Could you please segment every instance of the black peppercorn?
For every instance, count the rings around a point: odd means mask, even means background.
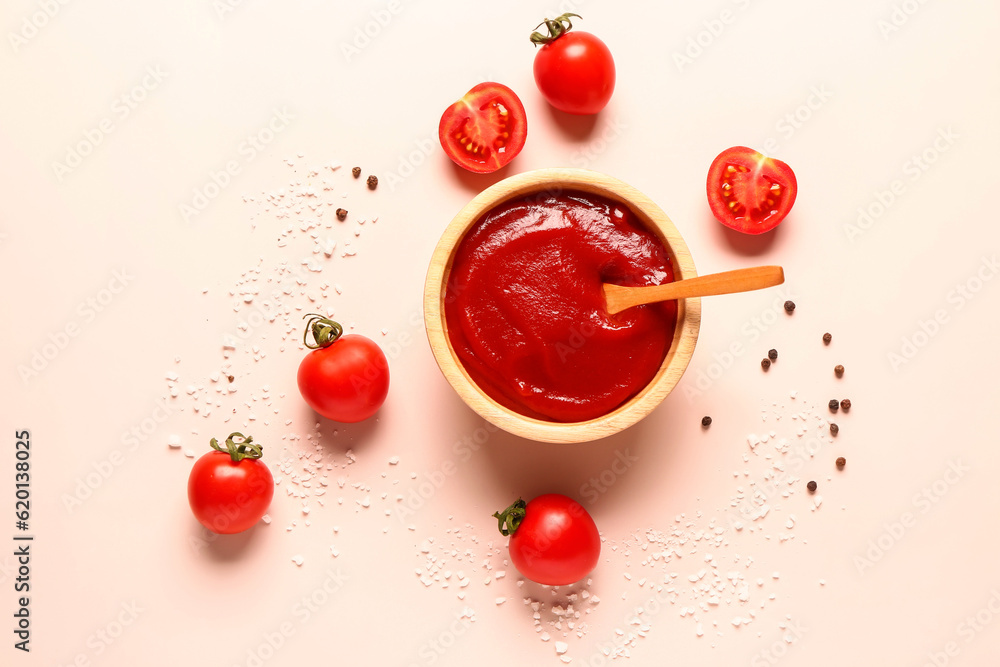
[[[823,337],[822,337],[824,344],[828,344],[830,343],[832,339],[832,335],[829,333],[824,333]]]
[[[830,433],[834,436],[836,436],[839,432],[839,426],[835,423],[831,423],[829,427]]]
[[[784,302],[784,310],[789,313],[790,313],[794,310],[796,306],[794,302],[790,300],[788,300]]]
[[[831,399],[828,404],[828,406],[830,410],[835,412],[838,410],[839,406],[839,401],[836,399]]]
[[[817,487],[817,483],[814,481],[809,481],[807,484],[807,488],[810,493],[814,493],[816,491]]]
[[[839,364],[835,366],[834,370],[837,377],[842,377],[844,373],[844,366]]]
[[[341,208],[336,209],[336,216],[339,221],[344,221],[348,214],[348,210]]]
[[[842,469],[845,467],[846,463],[846,459],[843,457],[838,457],[836,460],[836,465],[838,469]]]
[[[710,426],[712,422],[712,418],[709,416],[704,416],[701,421],[701,426],[706,427]]]
[[[374,175],[369,175],[366,182],[367,186],[370,190],[376,190],[378,183],[378,178]]]
[[[761,366],[765,371],[768,370],[771,364],[770,360],[768,358],[764,358],[761,362]]]
[[[851,409],[851,403],[850,399],[842,399],[840,402],[840,408],[846,411]]]
[[[361,174],[361,168],[359,167],[353,167],[352,170],[352,174],[355,179],[359,178]]]
[[[770,349],[767,354],[768,358],[772,361],[776,360],[778,356],[777,350],[775,349]]]

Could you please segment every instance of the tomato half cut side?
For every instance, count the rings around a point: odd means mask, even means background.
[[[474,87],[444,112],[439,125],[439,140],[447,155],[459,166],[476,173],[491,173],[507,165],[523,148],[527,133],[526,114],[522,103],[515,93],[505,85],[486,81]]]
[[[707,186],[708,200],[714,216],[724,225],[742,233],[759,234],[772,230],[785,218],[794,203],[797,193],[797,181],[791,168],[784,162],[764,155],[748,147],[732,147],[719,154],[713,162],[708,173]]]

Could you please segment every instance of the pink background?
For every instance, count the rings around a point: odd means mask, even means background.
[[[3,664],[198,665],[461,665],[558,664],[557,639],[575,665],[611,664],[601,648],[632,664],[987,665],[1000,653],[1000,573],[996,565],[999,457],[996,441],[998,294],[995,217],[1000,9],[994,2],[792,2],[488,4],[450,2],[281,3],[188,1],[161,7],[96,0],[62,5],[47,19],[33,0],[5,2],[0,23],[9,37],[0,52],[0,268],[6,285],[0,450],[0,608]],[[623,179],[659,203],[684,235],[701,273],[780,263],[789,279],[782,290],[704,299],[701,336],[690,368],[675,392],[647,420],[614,438],[578,446],[547,446],[492,432],[456,396],[435,367],[419,319],[423,278],[431,251],[447,222],[475,193],[506,175],[548,166],[588,167]],[[300,316],[322,307],[380,343],[390,356],[393,386],[377,420],[353,427],[321,422],[319,450],[307,439],[317,422],[295,391]],[[551,593],[517,578],[490,514],[515,499],[552,491],[574,495],[592,512],[606,542],[590,585]],[[192,517],[184,494],[192,457],[233,429],[254,434],[280,481],[267,524],[241,536],[209,539]],[[571,118],[549,110],[534,87],[528,33],[536,22],[566,9],[583,14],[579,27],[601,35],[616,57],[619,83],[609,107],[596,118]],[[745,143],[792,164],[800,183],[796,207],[778,231],[761,238],[736,237],[711,219],[703,189],[709,163],[722,148]],[[436,124],[445,107],[483,79],[504,82],[521,95],[529,117],[528,145],[511,166],[480,178],[453,167],[437,145]],[[12,649],[14,431],[30,428],[32,444],[32,653]],[[330,490],[304,514],[277,462],[318,453]],[[322,264],[280,299],[287,311],[242,333],[238,324],[270,298],[278,265]],[[232,159],[240,169],[202,211],[186,220],[179,209]],[[574,601],[587,632],[557,632],[553,608],[584,590],[602,602]],[[277,108],[293,116],[259,155],[240,151],[244,138],[265,128]],[[821,438],[832,397],[852,399],[838,439]],[[281,219],[261,195],[285,190],[287,200],[320,202],[321,218],[305,204]],[[755,490],[770,512],[737,531],[732,518]],[[87,142],[98,144],[61,180],[52,164]],[[339,243],[329,260],[315,253],[303,220]],[[217,394],[211,376],[225,367],[236,376],[237,393]],[[258,266],[254,303],[244,304],[237,281]],[[355,163],[382,180],[374,193],[348,176]],[[774,429],[792,450],[747,441]],[[50,355],[37,375],[18,374],[44,347]],[[766,375],[757,363],[772,346],[781,357]],[[791,318],[774,308],[788,293],[799,306]],[[539,598],[540,640],[525,596]],[[122,270],[130,279],[120,292],[103,291]],[[353,212],[347,223],[332,222],[333,203]],[[140,86],[127,117],[118,99]],[[795,448],[813,438],[820,450],[811,457]],[[433,580],[427,556],[446,561]],[[168,373],[177,373],[177,397],[169,397]],[[816,498],[803,490],[809,478],[820,483]],[[240,332],[227,361],[222,344]],[[666,564],[651,555],[674,549]]]

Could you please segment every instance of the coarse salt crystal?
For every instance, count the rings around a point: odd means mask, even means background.
[[[568,644],[564,642],[558,641],[555,644],[555,650],[557,654],[563,654],[567,652],[568,648]]]
[[[168,437],[167,443],[170,448],[179,448],[181,445],[181,443],[179,435],[173,434]]]

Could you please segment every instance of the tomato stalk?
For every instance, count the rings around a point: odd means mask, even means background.
[[[340,338],[343,333],[343,327],[338,323],[324,316],[316,314],[308,314],[303,317],[309,319],[303,337],[303,342],[305,346],[311,349],[318,349],[327,347]],[[314,340],[313,344],[308,341],[308,336],[311,331]]]
[[[526,513],[525,511],[526,503],[523,499],[519,498],[515,502],[501,512],[495,512],[492,516],[498,519],[498,527],[500,532],[504,537],[513,534],[517,529],[524,518]]]
[[[570,17],[583,18],[579,15],[574,13],[565,13],[554,19],[545,19],[534,29],[536,30],[544,24],[550,35],[545,35],[539,32],[533,32],[530,36],[530,41],[536,46],[549,44],[557,39],[565,33],[572,29],[572,25]]]
[[[233,431],[225,441],[225,449],[219,444],[216,438],[210,439],[210,444],[214,450],[229,454],[233,462],[238,463],[244,459],[256,460],[262,458],[262,445],[252,442],[252,436],[245,436],[241,433]],[[235,442],[238,437],[239,442]]]

